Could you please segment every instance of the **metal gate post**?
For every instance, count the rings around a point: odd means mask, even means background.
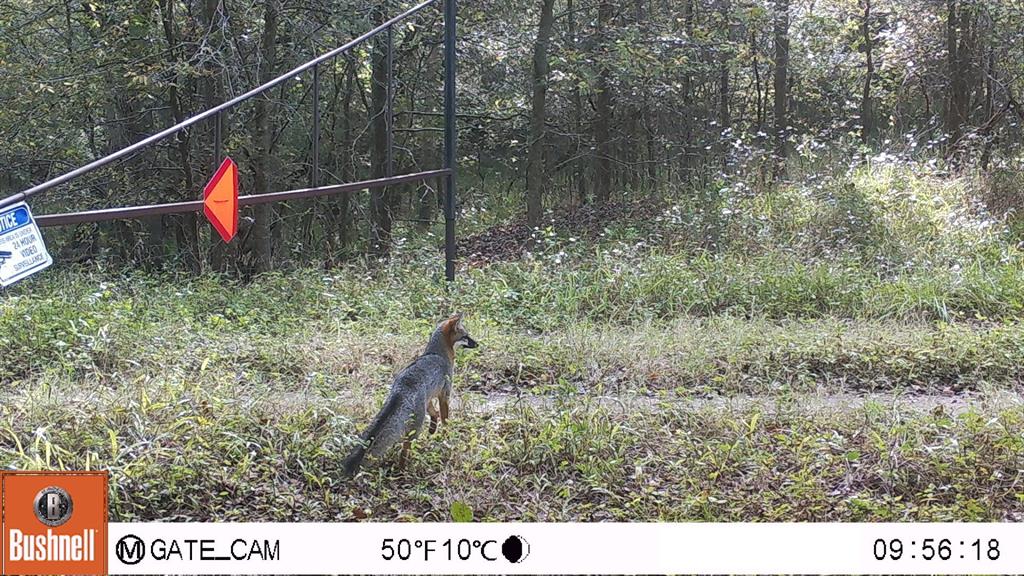
[[[222,161],[223,151],[223,112],[218,112],[215,117],[215,125],[214,129],[215,135],[214,152],[212,162],[212,168],[215,173]]]
[[[393,26],[388,26],[386,33],[386,97],[384,115],[386,138],[386,152],[385,173],[386,177],[394,176],[394,100],[395,96],[394,73],[394,51]]]
[[[444,152],[443,167],[449,171],[445,177],[445,276],[448,281],[453,281],[455,276],[456,245],[455,240],[456,194],[456,45],[456,17],[457,11],[456,0],[444,0],[444,51],[445,55],[444,102]]]
[[[312,83],[312,140],[310,182],[310,186],[314,188],[320,186],[320,76],[319,65],[313,66]]]

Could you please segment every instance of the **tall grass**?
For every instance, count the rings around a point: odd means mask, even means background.
[[[1013,226],[984,200],[988,184],[973,176],[950,177],[916,166],[875,163],[830,175],[808,174],[771,188],[734,180],[669,199],[659,219],[610,223],[594,235],[550,226],[525,258],[460,271],[456,284],[444,286],[434,240],[408,241],[387,264],[356,263],[329,272],[307,269],[267,274],[247,282],[215,275],[192,277],[58,266],[5,292],[0,302],[0,465],[16,468],[103,468],[112,471],[112,512],[115,520],[233,520],[244,510],[250,520],[448,519],[453,503],[469,505],[478,519],[507,520],[1020,520],[1021,409],[980,403],[953,415],[939,402],[923,412],[870,403],[816,414],[798,401],[802,393],[873,389],[900,392],[1013,394],[1024,377],[1024,268]],[[354,481],[343,479],[338,465],[357,428],[377,411],[391,376],[420,345],[438,317],[454,309],[466,310],[482,348],[460,354],[455,385],[460,403],[449,426],[416,447],[409,474],[374,465]],[[763,394],[774,407],[692,409],[673,402],[682,396]],[[644,392],[650,402],[617,410],[596,400],[599,395]],[[474,224],[482,227],[509,207],[477,205]],[[518,401],[529,391],[545,401]]]
[[[616,326],[631,326],[721,315],[766,319],[844,318],[870,320],[1016,323],[1024,312],[1024,260],[1009,228],[989,215],[977,201],[980,180],[972,177],[945,178],[899,166],[866,166],[829,180],[808,178],[798,183],[758,191],[738,183],[702,197],[670,204],[655,222],[612,223],[599,238],[574,238],[571,232],[550,230],[528,258],[460,271],[458,281],[448,288],[440,278],[440,257],[432,247],[412,247],[389,263],[374,266],[355,264],[333,271],[300,270],[264,275],[248,283],[219,276],[185,277],[144,275],[57,267],[8,291],[0,304],[0,365],[43,365],[55,358],[69,366],[129,355],[133,337],[173,340],[183,335],[222,331],[270,336],[288,334],[312,324],[348,331],[375,333],[383,329],[402,333],[419,332],[448,310],[465,309],[487,325],[523,332],[557,331],[575,323]]]

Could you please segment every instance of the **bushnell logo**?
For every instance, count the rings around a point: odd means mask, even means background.
[[[106,472],[55,472],[5,471],[1,476],[3,500],[1,571],[5,574],[35,575],[40,574],[107,574],[107,510],[108,480]]]
[[[57,486],[50,486],[39,491],[34,500],[34,508],[35,514],[39,521],[50,527],[57,527],[66,523],[70,518],[73,511],[73,502],[67,491]]]

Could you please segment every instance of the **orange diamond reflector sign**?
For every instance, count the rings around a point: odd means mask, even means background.
[[[237,232],[238,222],[238,167],[231,158],[226,157],[216,173],[206,186],[204,190],[204,214],[218,232],[225,242],[230,242]]]

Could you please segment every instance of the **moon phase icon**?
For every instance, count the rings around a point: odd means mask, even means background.
[[[529,554],[530,550],[529,545],[523,537],[516,535],[512,535],[503,542],[501,550],[504,557],[511,563],[521,563]]]

